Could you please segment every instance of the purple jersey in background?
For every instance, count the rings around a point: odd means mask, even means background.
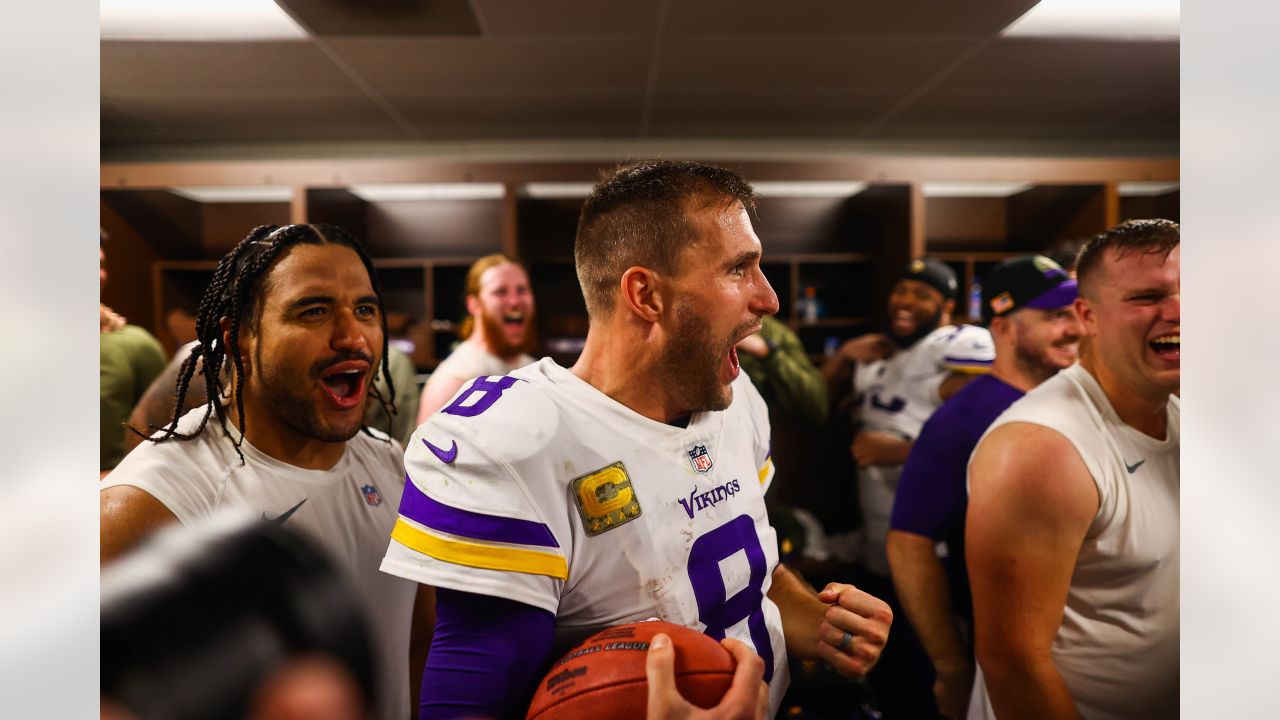
[[[948,556],[942,560],[949,579],[954,611],[972,625],[972,608],[964,556],[964,524],[967,505],[966,477],[968,461],[980,438],[1000,414],[1022,396],[1023,392],[990,375],[984,375],[973,380],[935,412],[923,427],[912,448],[902,473],[891,516],[892,529],[921,535],[946,544]]]

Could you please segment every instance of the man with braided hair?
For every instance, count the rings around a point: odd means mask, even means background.
[[[340,228],[324,225],[260,226],[222,259],[200,304],[197,322],[198,344],[181,367],[172,419],[128,456],[103,482],[101,494],[101,552],[104,563],[119,555],[159,527],[175,521],[190,525],[226,506],[289,525],[314,538],[350,576],[367,610],[379,669],[376,717],[405,718],[410,709],[410,645],[425,652],[426,637],[411,638],[404,633],[415,613],[415,586],[377,571],[403,489],[402,449],[395,440],[362,425],[368,393],[393,409],[395,391],[386,368],[386,322],[372,264],[361,243]],[[182,413],[198,364],[209,403]],[[371,387],[379,372],[388,379],[387,397]],[[429,588],[417,604],[422,615],[430,615]],[[430,632],[433,622],[426,616],[413,627]],[[416,658],[414,674],[420,677],[422,658]]]

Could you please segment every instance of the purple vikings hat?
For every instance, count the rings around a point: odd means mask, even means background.
[[[1042,255],[1026,255],[1005,260],[992,269],[981,281],[982,319],[987,325],[994,317],[1008,314],[1021,308],[1056,309],[1072,304],[1077,296],[1077,283],[1054,261]]]

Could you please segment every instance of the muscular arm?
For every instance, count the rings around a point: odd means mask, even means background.
[[[739,343],[739,349],[759,357],[766,374],[772,397],[787,416],[815,427],[825,424],[828,411],[828,393],[824,375],[813,365],[798,338],[784,327],[772,332],[777,349],[769,349],[760,334],[750,337]]]
[[[150,494],[132,486],[119,485],[100,491],[100,563],[105,564],[126,552],[143,539],[164,525],[177,522],[176,516]]]
[[[1005,720],[1020,718],[1078,718],[1072,697],[1052,659],[1051,646],[1061,623],[1067,594],[1080,546],[1100,504],[1093,480],[1074,447],[1059,433],[1037,425],[1012,423],[996,429],[979,444],[970,466],[970,495],[966,527],[966,553],[973,595],[977,654],[996,715]]]
[[[936,541],[929,537],[899,530],[889,530],[886,547],[893,582],[908,619],[919,637],[936,671],[935,695],[942,713],[948,717],[963,718],[967,705],[968,693],[973,681],[973,664],[951,610],[951,595],[945,571],[936,553]]]
[[[850,452],[858,466],[877,465],[899,465],[905,463],[910,453],[913,443],[887,433],[872,431],[865,431],[857,433],[850,448]]]
[[[893,615],[886,603],[852,586],[832,584],[817,595],[802,579],[780,564],[774,571],[769,597],[779,607],[788,655],[800,659],[823,660],[847,677],[861,678],[874,666],[886,642]],[[847,654],[838,647],[845,631],[853,635],[852,652]]]
[[[421,425],[433,414],[442,408],[445,404],[462,386],[467,381],[455,377],[436,374],[432,374],[423,388],[419,403],[417,418],[417,424]]]

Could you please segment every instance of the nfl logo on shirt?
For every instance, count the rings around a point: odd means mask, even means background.
[[[688,455],[693,468],[698,472],[704,474],[710,471],[713,466],[713,462],[707,450],[705,445],[695,445],[692,449],[688,451]]]
[[[380,505],[383,501],[382,497],[376,487],[372,485],[365,485],[361,488],[368,506],[376,506]]]

